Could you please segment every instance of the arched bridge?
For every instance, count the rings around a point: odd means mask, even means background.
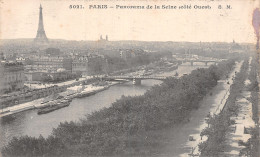
[[[194,59],[178,59],[177,61],[182,63],[189,62],[191,63],[191,66],[193,66],[193,63],[198,62],[205,63],[206,66],[208,63],[212,63],[216,64],[222,61],[223,60],[211,60],[197,59],[192,60]]]
[[[164,80],[167,78],[164,76],[103,76],[98,78],[101,78],[99,79],[108,80],[122,80],[120,79],[132,80],[133,82],[133,84],[141,84],[141,80],[150,79],[160,80]]]

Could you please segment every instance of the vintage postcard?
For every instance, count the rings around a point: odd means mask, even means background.
[[[259,75],[259,50],[260,6],[259,0],[114,0],[0,0],[0,156],[57,157],[85,156],[94,157],[196,157],[235,157],[242,156],[259,157]]]

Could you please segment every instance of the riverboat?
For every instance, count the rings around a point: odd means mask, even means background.
[[[84,91],[80,93],[79,94],[77,97],[77,98],[81,98],[93,95],[97,93],[96,91]]]
[[[81,98],[93,95],[97,93],[105,90],[109,88],[109,86],[106,86],[102,88],[97,90],[91,91],[83,91],[80,93],[79,94],[77,97],[77,98]]]
[[[36,113],[41,114],[45,114],[59,109],[65,107],[69,106],[70,102],[68,101],[60,101],[62,102],[58,102],[57,104],[49,106],[49,107],[38,110],[38,112]]]

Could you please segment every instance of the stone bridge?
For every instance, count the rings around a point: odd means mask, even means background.
[[[167,78],[164,76],[102,76],[104,77],[99,77],[100,79],[105,80],[123,80],[121,79],[128,80],[132,80],[133,82],[133,84],[139,85],[141,84],[141,80],[150,79],[160,80],[164,80]]]
[[[208,63],[215,63],[216,64],[222,61],[223,60],[207,60],[199,59],[195,60],[194,58],[194,60],[190,59],[178,59],[177,61],[182,63],[189,62],[191,63],[191,66],[193,66],[193,63],[198,62],[205,63],[205,65],[208,65]]]

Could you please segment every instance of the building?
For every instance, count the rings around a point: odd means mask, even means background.
[[[24,86],[24,78],[25,80],[24,71],[24,67],[22,63],[13,61],[6,61],[2,60],[0,64],[0,93],[4,93],[18,90],[22,89]]]
[[[25,81],[31,82],[36,81],[42,81],[43,79],[42,74],[44,73],[42,72],[34,72],[31,71],[23,73],[25,74]]]
[[[138,56],[140,56],[146,53],[141,49],[119,49],[120,54],[120,58],[121,58],[125,60]]]
[[[20,62],[24,65],[25,65],[26,59],[27,58],[21,57],[16,57],[16,61],[19,62]]]
[[[106,65],[106,60],[104,56],[102,55],[93,54],[89,55],[78,55],[73,58],[72,65],[72,73],[87,75],[91,75],[100,73],[104,72],[104,68]]]
[[[55,72],[59,69],[64,69],[70,71],[72,70],[72,59],[69,58],[64,56],[47,56],[37,55],[39,56],[34,56],[30,58],[30,59],[32,63],[28,65],[24,66],[26,67],[26,71],[30,71],[45,72],[49,71],[50,72]]]
[[[64,81],[70,79],[76,78],[78,76],[70,72],[63,69],[59,69],[59,70],[55,72],[56,71],[48,72],[25,72],[25,80],[29,82],[59,82]]]
[[[82,56],[77,56],[73,58],[72,63],[72,73],[82,73],[86,74],[88,70],[88,63],[89,59],[88,61],[88,56],[84,56],[84,55]]]
[[[232,42],[230,49],[229,50],[230,53],[242,53],[246,51],[242,48],[242,46],[237,43],[233,40],[233,44]]]
[[[15,61],[17,57],[17,53],[5,53],[3,58],[6,60],[11,61]],[[1,53],[1,55],[2,55],[2,54]]]

